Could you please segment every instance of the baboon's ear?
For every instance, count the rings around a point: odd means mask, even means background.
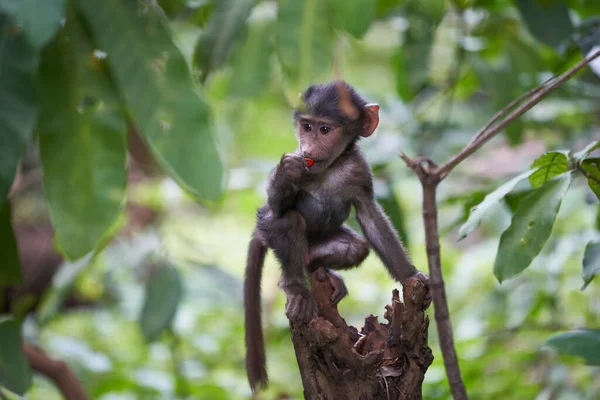
[[[380,106],[376,104],[367,104],[364,109],[365,113],[364,114],[364,122],[363,131],[359,134],[364,137],[368,137],[374,132],[377,127],[379,123],[379,112]]]

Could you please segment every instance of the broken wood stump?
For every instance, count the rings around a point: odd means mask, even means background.
[[[319,315],[307,324],[290,325],[293,343],[302,378],[305,400],[359,400],[382,399],[412,400],[422,398],[422,384],[426,370],[433,362],[433,354],[428,345],[428,334],[429,318],[425,316],[422,307],[425,290],[423,283],[415,280],[403,288],[403,303],[399,298],[398,290],[393,291],[391,304],[386,306],[385,318],[387,323],[379,322],[377,317],[373,315],[366,317],[364,326],[360,332],[354,327],[348,325],[339,314],[336,306],[331,305],[329,300],[333,289],[322,268],[311,275],[312,292],[317,304]]]

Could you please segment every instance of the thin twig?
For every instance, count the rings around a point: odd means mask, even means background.
[[[68,365],[63,361],[52,359],[41,349],[30,344],[24,343],[23,349],[33,370],[40,373],[53,380],[62,393],[66,400],[86,400],[89,398],[79,380],[68,367]]]
[[[550,78],[535,88],[528,91],[520,96],[514,100],[501,110],[494,115],[488,122],[485,126],[481,128],[477,134],[472,138],[468,145],[470,145],[477,140],[485,133],[503,116],[519,104],[524,100],[528,98],[542,90],[549,83],[557,78],[560,75],[555,75]]]
[[[491,127],[498,118],[498,114],[503,115],[510,109],[514,102],[511,103],[492,118],[492,122],[486,125],[487,129],[482,129],[468,145],[460,152],[450,160],[439,168],[436,173],[442,179],[446,177],[450,171],[456,167],[461,162],[477,150],[509,124],[518,118],[546,97],[552,92],[592,61],[600,56],[600,50],[590,56],[585,58],[573,67],[561,75],[550,83],[545,82],[525,95],[530,94],[529,100],[520,105],[498,123]]]

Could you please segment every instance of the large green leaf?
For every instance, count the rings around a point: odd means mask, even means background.
[[[82,66],[77,64],[77,55],[74,46],[82,31],[75,26],[76,21],[71,19],[68,23],[69,39],[60,36],[44,49],[40,66],[40,115],[39,132],[40,156],[44,171],[44,189],[56,236],[63,251],[71,259],[79,259],[98,246],[118,217],[125,200],[126,174],[126,152],[125,127],[123,115],[108,104],[101,103],[98,107],[82,107],[83,94],[80,84]]]
[[[600,329],[580,329],[557,334],[548,339],[545,344],[555,349],[560,353],[580,357],[584,359],[588,365],[600,365]]]
[[[563,198],[571,183],[571,173],[566,173],[548,181],[521,201],[513,217],[509,228],[502,234],[494,266],[494,274],[500,282],[515,276],[528,267],[535,257],[539,254],[551,233],[554,221],[560,207]]]
[[[277,40],[277,53],[285,74],[290,79],[302,87],[315,82],[320,73],[329,70],[332,62],[333,28],[331,21],[332,17],[328,2],[320,0],[282,0],[279,6],[276,30]]]
[[[181,276],[178,270],[171,266],[165,266],[157,270],[148,283],[146,287],[145,301],[139,318],[139,322],[143,333],[146,340],[150,342],[158,339],[162,332],[170,328],[180,302],[182,295],[182,283]]]
[[[600,157],[597,158],[590,158],[586,159],[581,162],[581,168],[587,173],[588,179],[588,184],[590,188],[594,193],[600,200]]]
[[[589,242],[586,247],[582,263],[583,263],[583,277],[584,283],[581,290],[584,290],[598,273],[600,273],[600,242],[596,241],[597,242]]]
[[[351,1],[343,0],[333,0],[334,14],[333,22],[336,28],[344,30],[356,38],[361,38],[368,30],[375,16],[376,6],[376,0],[355,0]]]
[[[0,0],[0,11],[6,11],[19,25],[26,35],[29,41],[37,48],[41,48],[44,44],[50,40],[59,27],[62,19],[64,16],[65,0]]]
[[[23,31],[16,30],[13,22],[0,12],[0,155],[0,204],[4,202],[13,182],[19,160],[24,150],[26,144],[32,136],[37,116],[37,105],[35,87],[36,76],[39,59],[37,50],[24,35]]]
[[[256,24],[249,29],[249,33],[246,39],[232,57],[232,66],[231,77],[229,85],[229,91],[233,96],[248,97],[254,97],[262,93],[268,84],[271,68],[271,55],[273,50],[272,31],[273,26],[270,22],[269,23]]]
[[[44,173],[44,187],[55,232],[63,250],[70,259],[78,259],[97,247],[119,216],[125,199],[126,174],[125,126],[121,114],[97,112],[92,110],[83,114],[71,113],[72,118],[63,125],[51,130],[40,130],[40,152]]]
[[[548,180],[567,171],[569,167],[568,152],[564,151],[552,151],[544,154],[538,158],[532,163],[531,168],[538,168],[529,178],[530,183],[533,188],[537,188],[543,184]]]
[[[531,193],[533,189],[526,189],[507,194],[504,198],[504,201],[510,210],[513,215],[515,213],[521,201]]]
[[[233,44],[243,30],[245,22],[249,15],[256,0],[220,0],[216,2],[216,7],[211,16],[210,22],[202,34],[197,44],[194,54],[194,59],[195,63],[202,72],[203,76],[207,76],[210,72],[223,64],[227,59],[230,50]]]
[[[32,378],[30,367],[22,348],[22,339],[19,325],[13,320],[9,318],[4,318],[0,320],[0,385],[17,394],[23,396],[29,388],[31,384]]]
[[[0,206],[0,258],[2,261],[2,266],[0,269],[0,284],[10,285],[13,284],[19,284],[22,278],[20,261],[16,239],[12,227],[12,218],[10,202],[6,202]]]
[[[563,1],[549,0],[516,0],[517,6],[527,25],[532,34],[539,40],[557,48],[562,43],[572,34],[574,29],[573,24],[569,16],[569,9]]]
[[[97,46],[108,54],[107,61],[120,92],[124,95],[133,120],[145,138],[154,155],[166,171],[183,187],[202,199],[217,200],[221,195],[223,180],[223,167],[212,134],[212,124],[208,103],[195,91],[194,84],[184,58],[172,41],[165,23],[151,6],[138,11],[135,2],[122,2],[118,0],[78,0],[77,4],[91,29]]]
[[[482,219],[489,210],[498,205],[503,198],[521,181],[527,178],[536,171],[536,169],[532,169],[515,177],[502,185],[485,197],[481,203],[471,209],[468,219],[459,229],[459,235],[458,239],[459,241],[463,239],[476,229],[480,224]]]

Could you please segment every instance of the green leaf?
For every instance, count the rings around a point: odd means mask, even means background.
[[[320,73],[330,70],[332,59],[333,33],[328,2],[320,0],[281,0],[279,7],[276,28],[277,42],[277,53],[284,72],[288,78],[302,87],[315,82]]]
[[[468,192],[448,197],[439,203],[438,206],[447,205],[460,205],[460,210],[455,219],[439,230],[442,236],[454,231],[458,227],[466,222],[469,216],[471,209],[483,201],[485,197],[488,193],[482,190],[477,190],[472,192]]]
[[[126,174],[126,142],[124,118],[119,110],[114,110],[106,104],[101,104],[101,108],[81,106],[83,96],[79,83],[83,66],[78,65],[74,45],[82,31],[77,28],[75,20],[70,19],[67,25],[70,36],[68,41],[61,35],[43,50],[40,77],[41,102],[39,132],[40,156],[44,172],[44,189],[57,239],[66,256],[71,259],[79,259],[96,248],[118,218],[125,200]]]
[[[6,11],[19,25],[24,32],[28,39],[35,47],[39,49],[50,40],[60,26],[61,21],[64,17],[65,0],[0,0],[0,11]]]
[[[146,286],[145,301],[139,318],[139,322],[145,339],[149,342],[157,340],[160,336],[162,332],[170,328],[182,296],[182,282],[180,274],[178,270],[171,266],[165,266],[157,270]]]
[[[557,334],[548,339],[545,344],[555,349],[561,354],[571,355],[583,358],[588,365],[600,365],[600,329],[580,329]]]
[[[172,41],[165,23],[151,6],[139,13],[135,2],[124,2],[117,0],[78,0],[77,4],[91,29],[97,46],[108,54],[107,60],[119,90],[124,95],[130,112],[137,127],[144,137],[157,161],[182,187],[201,199],[216,200],[222,195],[223,168],[212,133],[213,128],[208,104],[196,91],[185,59]]]
[[[220,0],[216,2],[216,7],[212,14],[208,25],[202,34],[196,46],[194,53],[194,61],[197,67],[201,70],[204,77],[208,76],[209,73],[222,65],[226,61],[231,48],[240,34],[256,0]]]
[[[515,276],[528,267],[535,257],[539,254],[551,233],[554,221],[558,212],[563,198],[571,183],[571,173],[566,173],[548,181],[521,201],[513,217],[509,228],[502,233],[494,266],[494,274],[500,282]]]
[[[539,40],[553,47],[557,47],[564,42],[573,32],[574,28],[569,16],[569,9],[563,1],[548,0],[544,1],[538,0],[517,0],[517,6],[526,23],[531,33]]]
[[[515,213],[517,208],[521,201],[531,193],[533,189],[528,190],[522,190],[515,192],[510,193],[505,196],[504,200],[513,215]]]
[[[590,158],[584,159],[581,163],[581,168],[587,172],[588,178],[588,184],[590,188],[594,193],[600,200],[600,157],[597,158]]]
[[[268,85],[268,81],[270,76],[271,66],[270,58],[273,51],[273,45],[271,35],[273,26],[270,22],[250,27],[248,36],[239,49],[233,54],[232,61],[231,79],[229,85],[229,93],[235,96],[246,97],[257,97]]]
[[[521,181],[527,178],[532,174],[536,172],[536,169],[532,169],[515,177],[487,195],[480,204],[472,208],[467,221],[460,227],[458,241],[462,240],[472,232],[480,225],[481,221],[487,212],[492,208],[498,205],[501,200]]]
[[[409,74],[409,67],[408,63],[406,59],[406,52],[403,47],[399,47],[395,54],[393,58],[394,67],[396,71],[396,91],[400,97],[404,102],[408,102],[414,98],[414,93]]]
[[[125,199],[126,173],[125,126],[121,114],[88,111],[84,114],[71,113],[71,120],[61,127],[51,130],[40,131],[40,152],[44,173],[44,188],[53,225],[61,247],[70,259],[78,259],[97,247],[119,217]]]
[[[583,277],[584,283],[581,290],[584,290],[598,273],[600,273],[600,241],[594,242],[592,241],[587,244],[584,255],[582,263],[583,263]]]
[[[548,180],[567,171],[569,167],[568,152],[564,151],[552,151],[544,154],[535,160],[531,166],[532,169],[537,167],[537,171],[528,178],[533,188],[538,188]]]
[[[587,157],[589,154],[596,150],[600,148],[600,141],[596,140],[590,143],[582,150],[574,154],[573,157],[574,161],[580,161]]]
[[[21,396],[25,394],[31,385],[32,375],[29,364],[22,349],[22,339],[19,325],[12,318],[4,318],[0,320],[0,385]]]
[[[4,202],[13,182],[18,163],[26,145],[32,136],[37,116],[37,106],[35,84],[39,57],[38,53],[21,31],[17,31],[13,23],[5,16],[0,13],[0,77],[0,104],[2,108],[0,112],[0,205]]]
[[[376,4],[376,0],[356,0],[352,1],[342,0],[333,0],[334,13],[333,22],[336,28],[347,32],[357,38],[361,38],[368,30],[375,16]]]
[[[392,12],[397,9],[402,5],[408,1],[406,0],[376,0],[376,17],[380,18],[388,15]]]
[[[17,243],[12,226],[12,215],[10,202],[6,202],[0,206],[0,243],[2,243],[0,250],[0,258],[2,261],[2,266],[0,269],[0,284],[7,285],[12,285],[21,283],[22,278],[20,262]]]

